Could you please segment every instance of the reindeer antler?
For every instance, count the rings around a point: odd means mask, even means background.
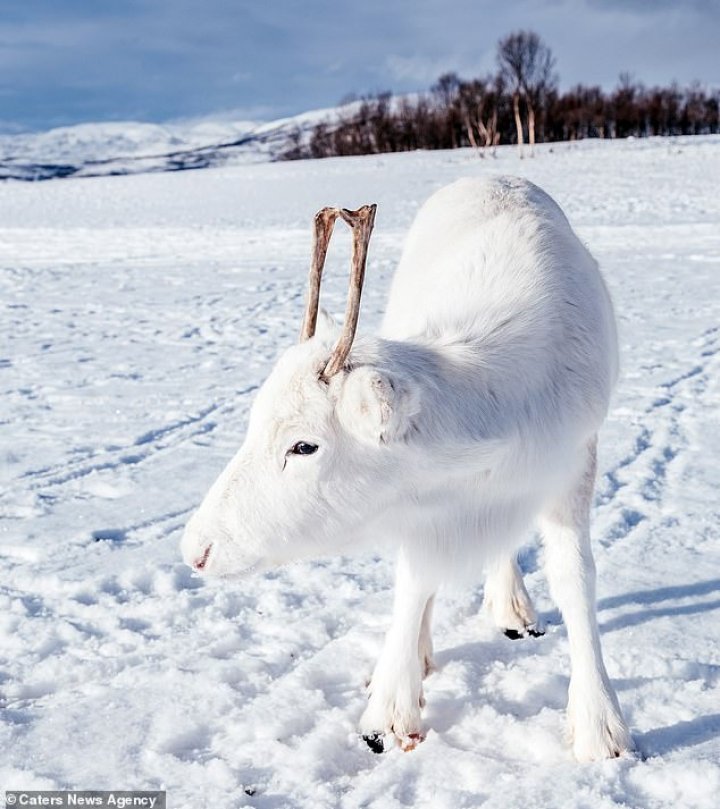
[[[326,381],[341,370],[350,352],[356,331],[370,237],[373,229],[377,205],[364,205],[356,211],[334,208],[324,208],[316,214],[313,248],[313,254],[309,279],[308,301],[301,331],[301,341],[309,339],[315,334],[318,311],[321,279],[330,239],[337,217],[341,218],[351,227],[353,234],[351,269],[348,298],[343,329],[329,360],[321,375]]]
[[[308,282],[308,296],[306,310],[302,325],[300,339],[301,343],[315,335],[318,312],[320,285],[330,238],[333,231],[335,222],[340,213],[337,208],[326,207],[317,212],[314,219],[314,231],[312,259]]]

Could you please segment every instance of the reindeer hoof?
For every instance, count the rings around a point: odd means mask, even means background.
[[[373,753],[378,754],[385,752],[384,739],[384,734],[377,732],[361,736]]]
[[[424,741],[425,737],[424,733],[411,733],[399,740],[400,747],[405,752],[409,752],[415,749],[420,743]]]
[[[535,638],[542,637],[545,633],[544,628],[539,624],[535,624],[526,627],[524,632],[520,632],[517,630],[512,628],[503,630],[505,636],[512,640],[518,640],[528,636]]]

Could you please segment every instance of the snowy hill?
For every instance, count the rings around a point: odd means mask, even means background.
[[[320,120],[331,120],[339,114],[337,107],[264,123],[214,120],[163,125],[135,122],[92,123],[75,125],[33,134],[0,135],[0,179],[39,180],[73,176],[97,176],[183,170],[272,159],[285,149],[292,133],[298,131],[305,132]]]
[[[720,137],[541,147],[532,161],[502,147],[495,161],[461,151],[295,162],[249,162],[201,171],[0,186],[0,788],[166,789],[174,809],[255,807],[565,809],[717,809],[720,790],[720,504],[720,194]],[[641,754],[591,765],[575,764],[562,737],[569,671],[565,628],[549,595],[534,537],[521,558],[529,590],[549,627],[543,638],[510,642],[482,614],[482,585],[446,589],[437,601],[435,635],[438,671],[425,682],[427,740],[411,753],[372,754],[355,732],[365,701],[364,682],[378,654],[391,607],[392,561],[385,552],[305,563],[239,583],[201,581],[182,565],[177,547],[185,519],[242,440],[250,402],[279,352],[298,338],[310,246],[311,215],[324,204],[379,203],[359,331],[375,329],[408,225],[422,201],[436,188],[462,175],[522,173],[554,195],[601,264],[616,303],[624,372],[600,441],[600,472],[593,516],[600,619],[606,661]],[[344,308],[348,238],[341,230],[329,256],[323,303],[336,313]],[[122,149],[128,162],[168,142],[166,132],[143,128]],[[84,135],[75,131],[52,154],[69,163]],[[18,160],[51,153],[48,146],[29,146]],[[81,146],[98,160],[106,151]]]

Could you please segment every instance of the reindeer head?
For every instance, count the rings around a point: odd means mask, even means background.
[[[355,211],[325,208],[315,216],[315,235],[307,305],[299,343],[285,352],[259,391],[253,404],[245,443],[218,478],[187,525],[182,541],[183,559],[196,570],[207,574],[232,575],[272,567],[292,560],[335,551],[344,539],[349,541],[356,526],[367,523],[393,491],[393,486],[381,486],[384,479],[391,481],[395,471],[389,445],[402,433],[412,401],[407,387],[369,360],[358,364],[347,362],[356,332],[368,245],[376,213],[374,204]],[[316,333],[321,276],[330,238],[336,219],[341,217],[354,231],[350,287],[344,325],[335,343],[325,328]]]

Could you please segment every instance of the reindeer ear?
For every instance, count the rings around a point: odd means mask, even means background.
[[[343,381],[337,405],[337,413],[342,426],[351,434],[364,443],[375,446],[400,440],[409,432],[413,417],[419,410],[417,393],[408,385],[400,382],[372,367],[362,366],[350,372]]]

